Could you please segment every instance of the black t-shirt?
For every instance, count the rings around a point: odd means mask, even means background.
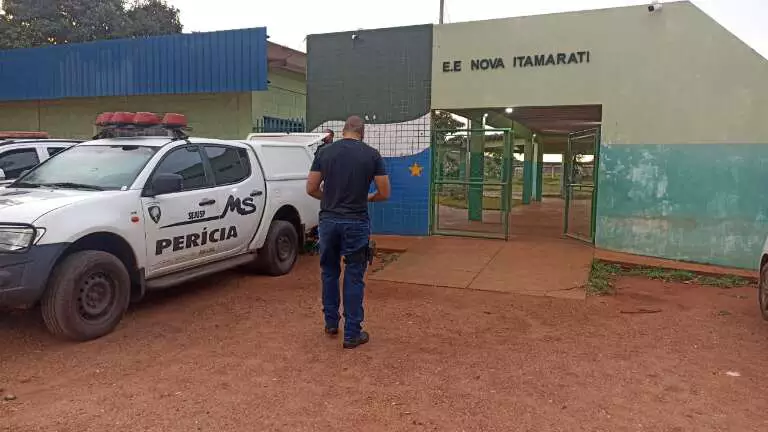
[[[341,139],[318,150],[310,171],[320,172],[324,181],[320,217],[334,217],[348,219],[368,219],[368,195],[371,183],[375,176],[387,175],[382,157],[377,150],[358,140],[346,139]]]

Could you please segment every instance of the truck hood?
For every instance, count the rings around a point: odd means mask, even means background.
[[[44,188],[35,189],[23,188],[7,188],[0,188],[0,222],[25,223],[33,223],[42,216],[54,210],[78,202],[105,196],[106,193],[113,196],[114,192],[86,191]]]

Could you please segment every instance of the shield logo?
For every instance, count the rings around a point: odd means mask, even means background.
[[[161,210],[159,206],[153,205],[148,208],[148,212],[151,219],[156,223],[158,223],[161,217]]]

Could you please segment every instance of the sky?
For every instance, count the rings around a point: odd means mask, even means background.
[[[257,0],[166,0],[181,10],[181,19],[185,31],[207,31],[266,26],[272,42],[305,51],[305,37],[309,34],[432,23],[437,23],[439,14],[439,0],[279,0],[275,1]],[[640,1],[636,0],[445,0],[445,22],[455,22],[602,8],[649,3],[651,0]],[[695,4],[768,59],[768,0],[693,0]]]

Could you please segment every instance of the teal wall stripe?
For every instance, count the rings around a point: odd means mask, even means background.
[[[596,243],[598,247],[649,256],[742,268],[754,269],[758,267],[763,244],[768,234],[768,144],[605,145],[601,146]]]

